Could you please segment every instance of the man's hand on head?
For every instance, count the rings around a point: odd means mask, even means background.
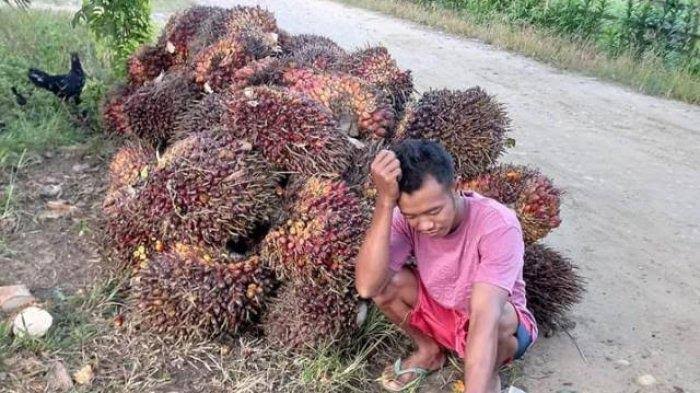
[[[400,162],[393,151],[389,150],[381,150],[377,155],[371,165],[371,175],[373,183],[377,191],[377,202],[386,204],[392,206],[396,204],[399,197],[399,192],[398,181],[401,175],[401,169]]]

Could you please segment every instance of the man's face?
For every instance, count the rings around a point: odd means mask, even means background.
[[[456,199],[452,190],[448,189],[436,181],[431,175],[427,175],[419,189],[410,194],[406,193],[401,193],[398,201],[399,208],[411,227],[418,232],[434,237],[440,237],[449,234],[455,224],[457,212],[456,205]]]

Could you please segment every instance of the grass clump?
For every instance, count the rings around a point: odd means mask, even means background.
[[[4,7],[0,17],[0,169],[16,162],[19,156],[25,152],[29,154],[84,141],[93,135],[98,126],[99,101],[114,79],[108,59],[98,56],[94,42],[85,28],[80,26],[74,28],[70,26],[71,14],[64,12],[13,9]],[[51,93],[34,87],[27,78],[27,71],[32,66],[53,74],[64,74],[70,69],[70,52],[77,52],[80,56],[87,80],[81,97],[83,102],[77,107],[63,102]],[[15,87],[27,100],[27,105],[20,106],[11,92],[11,87]]]

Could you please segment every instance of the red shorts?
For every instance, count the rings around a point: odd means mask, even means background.
[[[416,303],[407,318],[409,325],[430,337],[443,347],[457,353],[460,357],[464,359],[468,330],[469,318],[465,313],[455,310],[446,308],[430,297],[417,273],[413,270],[418,282],[418,294]],[[522,320],[520,313],[515,307],[519,322],[516,336],[518,343],[518,348],[516,352],[516,359],[521,357],[532,342],[530,335],[520,321]]]

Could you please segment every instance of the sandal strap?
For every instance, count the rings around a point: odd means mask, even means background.
[[[401,360],[402,359],[398,358],[394,365],[394,372],[396,377],[398,377],[405,374],[412,373],[416,374],[416,379],[422,378],[428,375],[429,371],[423,368],[419,367],[413,367],[401,370]]]

